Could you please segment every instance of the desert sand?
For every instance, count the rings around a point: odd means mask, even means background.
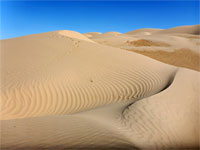
[[[198,39],[196,29],[199,26],[193,26],[192,33],[186,28],[182,27],[178,27],[177,32],[173,31],[174,34],[165,34],[163,30],[144,29],[140,32],[149,32],[149,34],[139,34],[140,31],[123,34],[118,32],[98,33],[89,33],[81,34],[77,32],[64,30],[31,35],[5,40],[1,40],[1,141],[1,148],[22,149],[57,148],[121,148],[125,149],[142,148],[198,148],[199,146],[199,82],[199,62]]]
[[[159,29],[147,28],[143,28],[145,29],[140,29],[134,30],[126,33],[124,34],[131,35],[138,35],[136,34],[141,35],[150,35],[155,32],[161,31],[163,29]]]
[[[97,32],[90,32],[82,34],[87,37],[90,37],[95,36],[103,33]]]
[[[170,34],[179,33],[192,34],[199,35],[200,33],[200,25],[193,25],[191,26],[181,26],[177,27],[164,30],[162,30],[156,33],[157,34]]]
[[[140,29],[128,32],[124,34],[119,34],[114,36],[110,35],[105,36],[104,34],[99,35],[95,35],[89,38],[94,41],[100,44],[114,47],[139,53],[143,55],[147,56],[165,63],[179,67],[182,67],[200,71],[200,57],[199,50],[200,40],[199,31],[200,25],[195,25],[193,26],[182,26],[164,30],[158,29],[149,29],[151,28],[144,29]]]

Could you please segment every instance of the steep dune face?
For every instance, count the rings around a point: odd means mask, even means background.
[[[137,147],[147,148],[156,147],[185,148],[199,148],[199,126],[200,128],[199,119],[199,93],[198,95],[199,87],[199,74],[198,72],[186,69],[180,69],[177,73],[171,86],[162,92],[148,98],[143,99],[131,105],[123,112],[122,117],[123,115],[122,121],[125,127],[128,131],[130,137],[133,137],[132,140]],[[145,134],[145,136],[141,135]]]
[[[4,67],[2,69],[2,111],[1,109],[2,119],[14,119],[40,116],[68,114],[74,113],[108,104],[125,100],[134,100],[155,94],[164,88],[168,83],[175,70],[175,68],[153,60],[141,55],[122,50],[88,42],[65,36],[56,35],[50,33],[38,36],[24,37],[2,41],[2,63]]]
[[[190,34],[199,35],[200,33],[200,25],[192,25],[190,26],[181,26],[177,27],[164,30],[157,32],[155,33],[158,34],[172,34],[179,33]]]

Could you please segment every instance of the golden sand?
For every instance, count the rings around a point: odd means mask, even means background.
[[[200,71],[200,54],[197,53],[190,50],[191,49],[181,48],[183,49],[178,49],[172,52],[157,50],[159,51],[148,51],[134,50],[136,49],[132,50],[131,51],[147,56],[162,62],[179,67],[182,67],[192,69],[198,71]]]

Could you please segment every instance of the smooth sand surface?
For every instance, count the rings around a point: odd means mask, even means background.
[[[192,52],[197,52],[193,44],[189,39],[178,35],[169,36],[161,35],[147,35],[131,36],[123,34],[106,35],[102,34],[94,35],[88,38],[77,32],[64,30],[26,36],[1,41],[1,127],[1,148],[29,149],[50,148],[121,148],[125,149],[142,148],[195,148],[199,147],[199,109],[198,105],[199,101],[199,73],[193,64],[197,62],[198,57],[188,55],[190,52],[183,53],[181,48],[181,57],[187,56],[187,60],[192,59],[189,66],[192,70],[182,68],[178,68],[176,64],[168,65],[168,61],[171,61],[176,58],[178,62],[183,64],[183,61],[179,54],[173,54],[169,60],[163,61],[167,54],[156,54],[157,50],[152,50],[156,46],[143,46],[152,48],[147,50],[149,55],[145,56],[131,51],[132,45],[126,45],[123,42],[134,40],[143,39],[150,40],[154,42],[167,42],[170,46],[163,50],[165,52],[174,52],[167,49],[170,47],[177,47],[177,41],[187,41],[186,45],[192,49]],[[155,54],[163,59],[152,59]],[[127,50],[121,48],[126,46],[131,46]],[[143,47],[138,51],[143,52]],[[107,43],[101,43],[104,39]],[[149,56],[151,51],[153,56]]]

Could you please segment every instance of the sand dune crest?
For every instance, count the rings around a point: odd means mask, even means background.
[[[79,33],[74,31],[64,30],[60,31],[57,32],[61,35],[63,35],[68,37],[75,38],[81,40],[82,40],[94,43],[95,42],[91,40]]]

